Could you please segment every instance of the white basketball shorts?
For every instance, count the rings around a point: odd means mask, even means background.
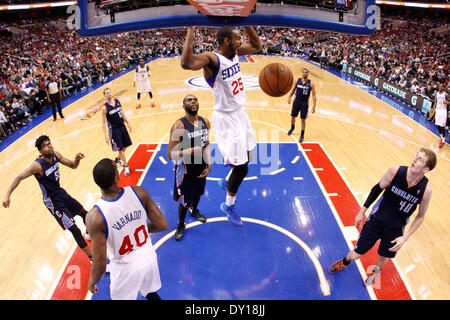
[[[136,85],[137,87],[137,93],[151,92],[151,86],[149,80],[144,81],[140,81],[138,80]]]
[[[221,112],[214,110],[212,114],[212,125],[217,144],[226,164],[230,164],[234,166],[245,164],[249,161],[248,156],[248,152],[254,149],[256,145],[256,138],[248,116],[247,110],[244,108],[228,113]]]
[[[447,118],[447,110],[445,109],[437,109],[436,107],[435,114],[435,124],[438,126],[444,127],[446,126]]]
[[[152,246],[150,250],[146,250],[145,254],[140,254],[138,258],[126,263],[116,263],[113,261],[110,262],[110,294],[112,300],[136,300],[139,292],[145,297],[149,293],[157,292],[161,287],[161,283],[156,253]]]

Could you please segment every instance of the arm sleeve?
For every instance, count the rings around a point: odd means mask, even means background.
[[[378,182],[371,190],[364,204],[365,209],[366,208],[369,208],[372,203],[376,200],[383,190],[380,186]]]

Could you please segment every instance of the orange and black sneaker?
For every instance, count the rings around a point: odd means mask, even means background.
[[[376,279],[379,275],[381,271],[379,267],[377,266],[376,265],[370,274],[369,273],[367,280],[366,278],[365,284],[368,286],[370,286],[374,283]]]
[[[340,259],[329,266],[328,270],[330,273],[335,273],[341,270],[346,267],[343,262],[343,259]]]

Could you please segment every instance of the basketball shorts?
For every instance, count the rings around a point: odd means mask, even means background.
[[[184,164],[178,165],[178,163],[175,167],[174,195],[174,201],[178,202],[181,201],[181,204],[185,207],[192,207],[195,198],[204,194],[206,183],[206,178],[198,178],[198,174],[185,174]]]
[[[308,110],[309,108],[308,103],[307,103],[303,101],[294,100],[293,105],[291,111],[291,116],[293,117],[297,117],[299,114],[300,112],[300,118],[303,119],[307,119],[308,115]]]
[[[137,83],[136,88],[137,86],[137,93],[151,92],[151,86],[149,80],[143,81],[139,81],[138,79]]]
[[[116,262],[111,259],[110,266],[110,294],[112,300],[136,300],[139,292],[144,297],[149,293],[157,292],[161,287],[160,275],[157,260],[157,256],[153,246],[149,246],[148,249],[141,248],[145,251],[140,253],[130,261],[125,263]]]
[[[357,241],[355,247],[355,252],[361,255],[365,254],[367,252],[375,245],[378,240],[380,240],[378,251],[378,254],[383,257],[390,258],[395,258],[396,252],[389,251],[389,247],[390,248],[396,244],[391,243],[395,239],[403,235],[404,227],[391,227],[381,222],[375,218],[371,217],[365,223]]]
[[[125,126],[121,126],[123,127],[115,128],[111,128],[110,131],[110,139],[113,152],[114,151],[120,151],[129,146],[132,144],[131,139],[127,130]]]
[[[446,109],[437,109],[436,107],[435,114],[435,124],[438,126],[444,127],[446,126],[448,114]]]
[[[80,213],[83,209],[83,206],[76,200],[69,195],[65,190],[61,188],[60,192],[56,195],[51,197],[46,196],[45,195],[43,199],[46,206],[63,230],[71,228],[75,223],[74,217]]]
[[[229,164],[236,166],[249,162],[248,156],[248,152],[253,150],[256,145],[256,138],[246,110],[243,106],[241,109],[229,113],[221,112],[214,110],[212,114],[212,124],[214,129],[214,133],[219,150],[223,157],[225,164]]]

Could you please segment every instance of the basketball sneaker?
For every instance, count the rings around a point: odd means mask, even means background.
[[[304,141],[304,137],[302,135],[299,140],[299,143],[302,143]]]
[[[129,176],[130,175],[130,171],[129,166],[125,166],[124,169],[124,174],[125,176]]]
[[[206,217],[200,213],[198,209],[197,209],[193,211],[192,208],[189,208],[189,214],[193,217],[197,219],[197,221],[201,222],[202,223],[206,223],[207,221]]]
[[[183,226],[177,226],[177,228],[175,232],[174,239],[175,237],[175,240],[179,241],[183,238],[185,227],[184,223]]]
[[[218,181],[218,185],[225,191],[227,191],[228,181],[225,179],[223,178]]]
[[[295,128],[291,127],[292,128],[288,131],[287,135],[291,135],[293,132]]]
[[[335,273],[341,270],[346,267],[343,262],[343,259],[340,259],[329,266],[328,271],[331,273]]]
[[[239,227],[243,225],[243,223],[240,218],[236,211],[235,205],[229,206],[228,207],[224,201],[220,206],[221,211],[225,213],[227,217],[229,222],[230,222],[234,225]]]
[[[137,109],[141,108],[141,104],[137,104],[136,109]]]
[[[124,165],[120,158],[116,157],[114,161],[116,161],[114,162],[122,166],[123,168],[124,166]]]
[[[373,270],[368,276],[368,277],[365,282],[365,283],[367,286],[371,286],[375,281],[376,279],[379,275],[381,271],[379,267],[377,266],[375,266]]]
[[[445,142],[445,141],[441,139],[439,144],[439,148],[442,148],[444,146]]]
[[[153,101],[151,104],[152,109],[153,108],[155,107],[155,103]]]

